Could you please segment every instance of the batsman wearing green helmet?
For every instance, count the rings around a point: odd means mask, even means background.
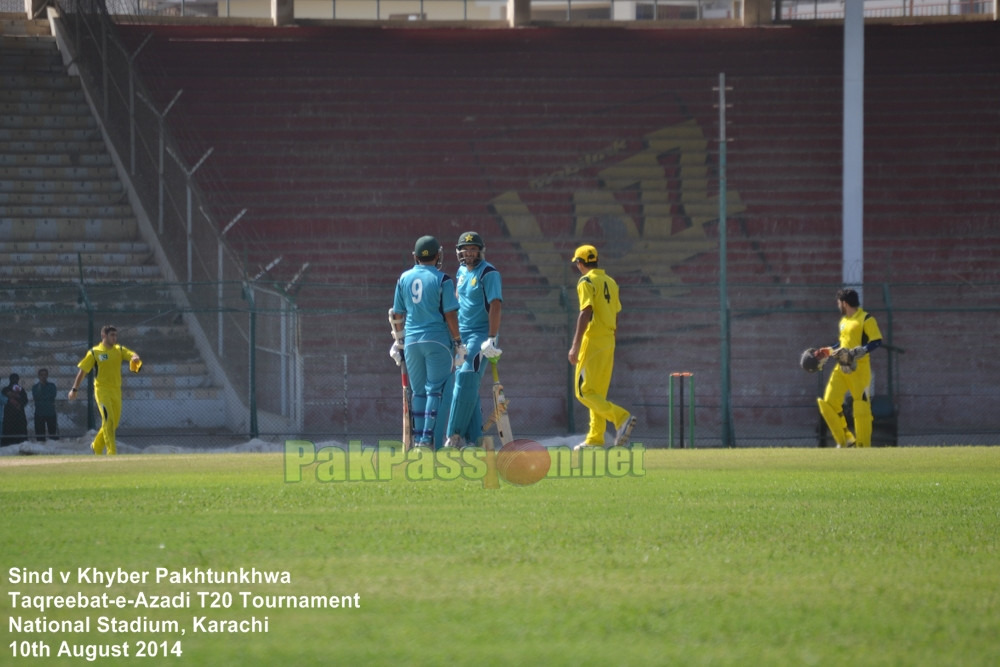
[[[462,339],[468,347],[469,354],[462,365],[457,368],[447,429],[448,439],[445,446],[460,447],[465,444],[476,445],[482,435],[483,423],[479,393],[480,384],[488,359],[498,359],[502,351],[497,345],[502,311],[502,281],[500,272],[485,259],[485,244],[480,234],[473,230],[460,235],[456,243],[456,254],[460,265],[456,277],[456,288],[459,306],[458,321]]]
[[[413,250],[414,266],[401,274],[397,282],[392,307],[388,313],[395,332],[396,341],[390,350],[390,355],[398,364],[405,363],[412,392],[413,446],[434,448],[436,440],[438,410],[444,399],[443,393],[454,366],[463,362],[466,355],[466,348],[460,337],[456,312],[458,308],[452,278],[440,270],[442,255],[441,244],[432,236],[423,236],[417,240]]]

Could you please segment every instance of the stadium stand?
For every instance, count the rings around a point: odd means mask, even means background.
[[[698,370],[707,406],[719,395],[716,373],[699,346],[714,339],[717,311],[671,310],[681,296],[717,299],[718,263],[718,74],[725,73],[728,87],[728,280],[770,288],[769,307],[822,307],[840,281],[842,34],[840,26],[800,26],[750,30],[570,28],[487,30],[320,25],[273,28],[248,26],[122,24],[119,36],[131,50],[143,45],[138,61],[144,82],[161,105],[183,90],[169,121],[191,163],[212,147],[205,171],[216,220],[227,220],[244,207],[250,212],[231,240],[253,267],[283,257],[272,278],[282,283],[308,264],[307,280],[296,287],[300,308],[328,308],[331,316],[308,321],[302,330],[307,357],[327,360],[341,356],[357,392],[346,411],[376,421],[394,413],[397,392],[386,366],[384,314],[395,278],[408,263],[412,239],[430,231],[449,246],[462,230],[478,229],[509,288],[504,327],[506,376],[522,420],[539,432],[561,429],[566,421],[564,350],[574,297],[568,252],[584,238],[602,248],[604,266],[628,288],[616,387],[642,405],[663,401],[663,367],[649,360],[669,340],[672,368]],[[997,249],[998,116],[997,23],[869,26],[866,33],[866,281],[998,281]],[[734,370],[753,411],[759,360],[785,344],[830,330],[811,319],[792,332],[749,314],[740,322],[751,333],[734,342]],[[324,400],[331,378],[310,378],[308,421],[336,431],[342,416]],[[808,297],[782,292],[789,282],[814,286]],[[662,411],[650,409],[643,422],[662,427]],[[778,380],[793,387],[802,381],[789,375]]]
[[[136,219],[77,79],[67,74],[46,21],[8,21],[4,23],[0,64],[0,111],[4,117],[0,129],[0,278],[4,324],[0,368],[16,370],[26,382],[34,378],[36,369],[46,367],[63,392],[76,372],[76,365],[96,331],[88,331],[84,302],[95,318],[94,328],[114,322],[130,345],[141,351],[151,371],[129,380],[124,387],[124,399],[136,407],[123,415],[123,426],[135,430],[162,425],[161,416],[174,412],[179,400],[191,405],[183,420],[187,426],[220,427],[221,399],[191,341],[148,243],[141,238]],[[64,431],[78,430],[87,424],[85,400],[59,407]]]

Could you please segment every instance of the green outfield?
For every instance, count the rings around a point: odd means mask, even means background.
[[[411,480],[398,465],[388,481],[319,481],[319,462],[302,467],[301,481],[290,482],[284,454],[195,454],[98,457],[6,457],[0,460],[6,640],[0,664],[89,664],[89,657],[129,654],[102,664],[253,665],[1000,665],[1000,447],[877,449],[649,450],[627,475],[549,477],[532,486],[485,489],[477,478]]]

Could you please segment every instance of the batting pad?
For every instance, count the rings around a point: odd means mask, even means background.
[[[479,388],[481,376],[473,371],[462,371],[456,374],[455,391],[448,423],[447,436],[457,433],[463,437],[466,441],[475,443],[481,434],[482,428],[482,418],[479,407]]]

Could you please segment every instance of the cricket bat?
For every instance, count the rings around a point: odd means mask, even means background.
[[[511,430],[509,418],[507,410],[508,404],[503,388],[499,381],[497,366],[497,361],[494,357],[490,359],[493,381],[493,385],[492,389],[495,407],[494,413],[498,434],[502,445],[505,445],[513,441],[513,435]]]
[[[412,447],[413,425],[411,410],[411,394],[409,390],[409,380],[405,362],[405,358],[401,352],[401,359],[400,363],[402,392],[402,441],[404,454]],[[390,307],[388,315],[392,334],[395,340],[402,334],[396,331],[396,324],[401,324],[403,320],[402,317],[394,317],[394,312]]]
[[[404,359],[403,363],[400,364],[401,373],[402,395],[402,409],[403,413],[402,422],[402,440],[404,453],[410,450],[412,446],[413,429],[412,429],[411,400],[410,396],[408,375]]]
[[[489,489],[500,489],[499,481],[496,458],[496,453],[494,449],[493,436],[484,436],[482,440],[485,453],[485,461],[487,470],[482,482],[484,488]]]

